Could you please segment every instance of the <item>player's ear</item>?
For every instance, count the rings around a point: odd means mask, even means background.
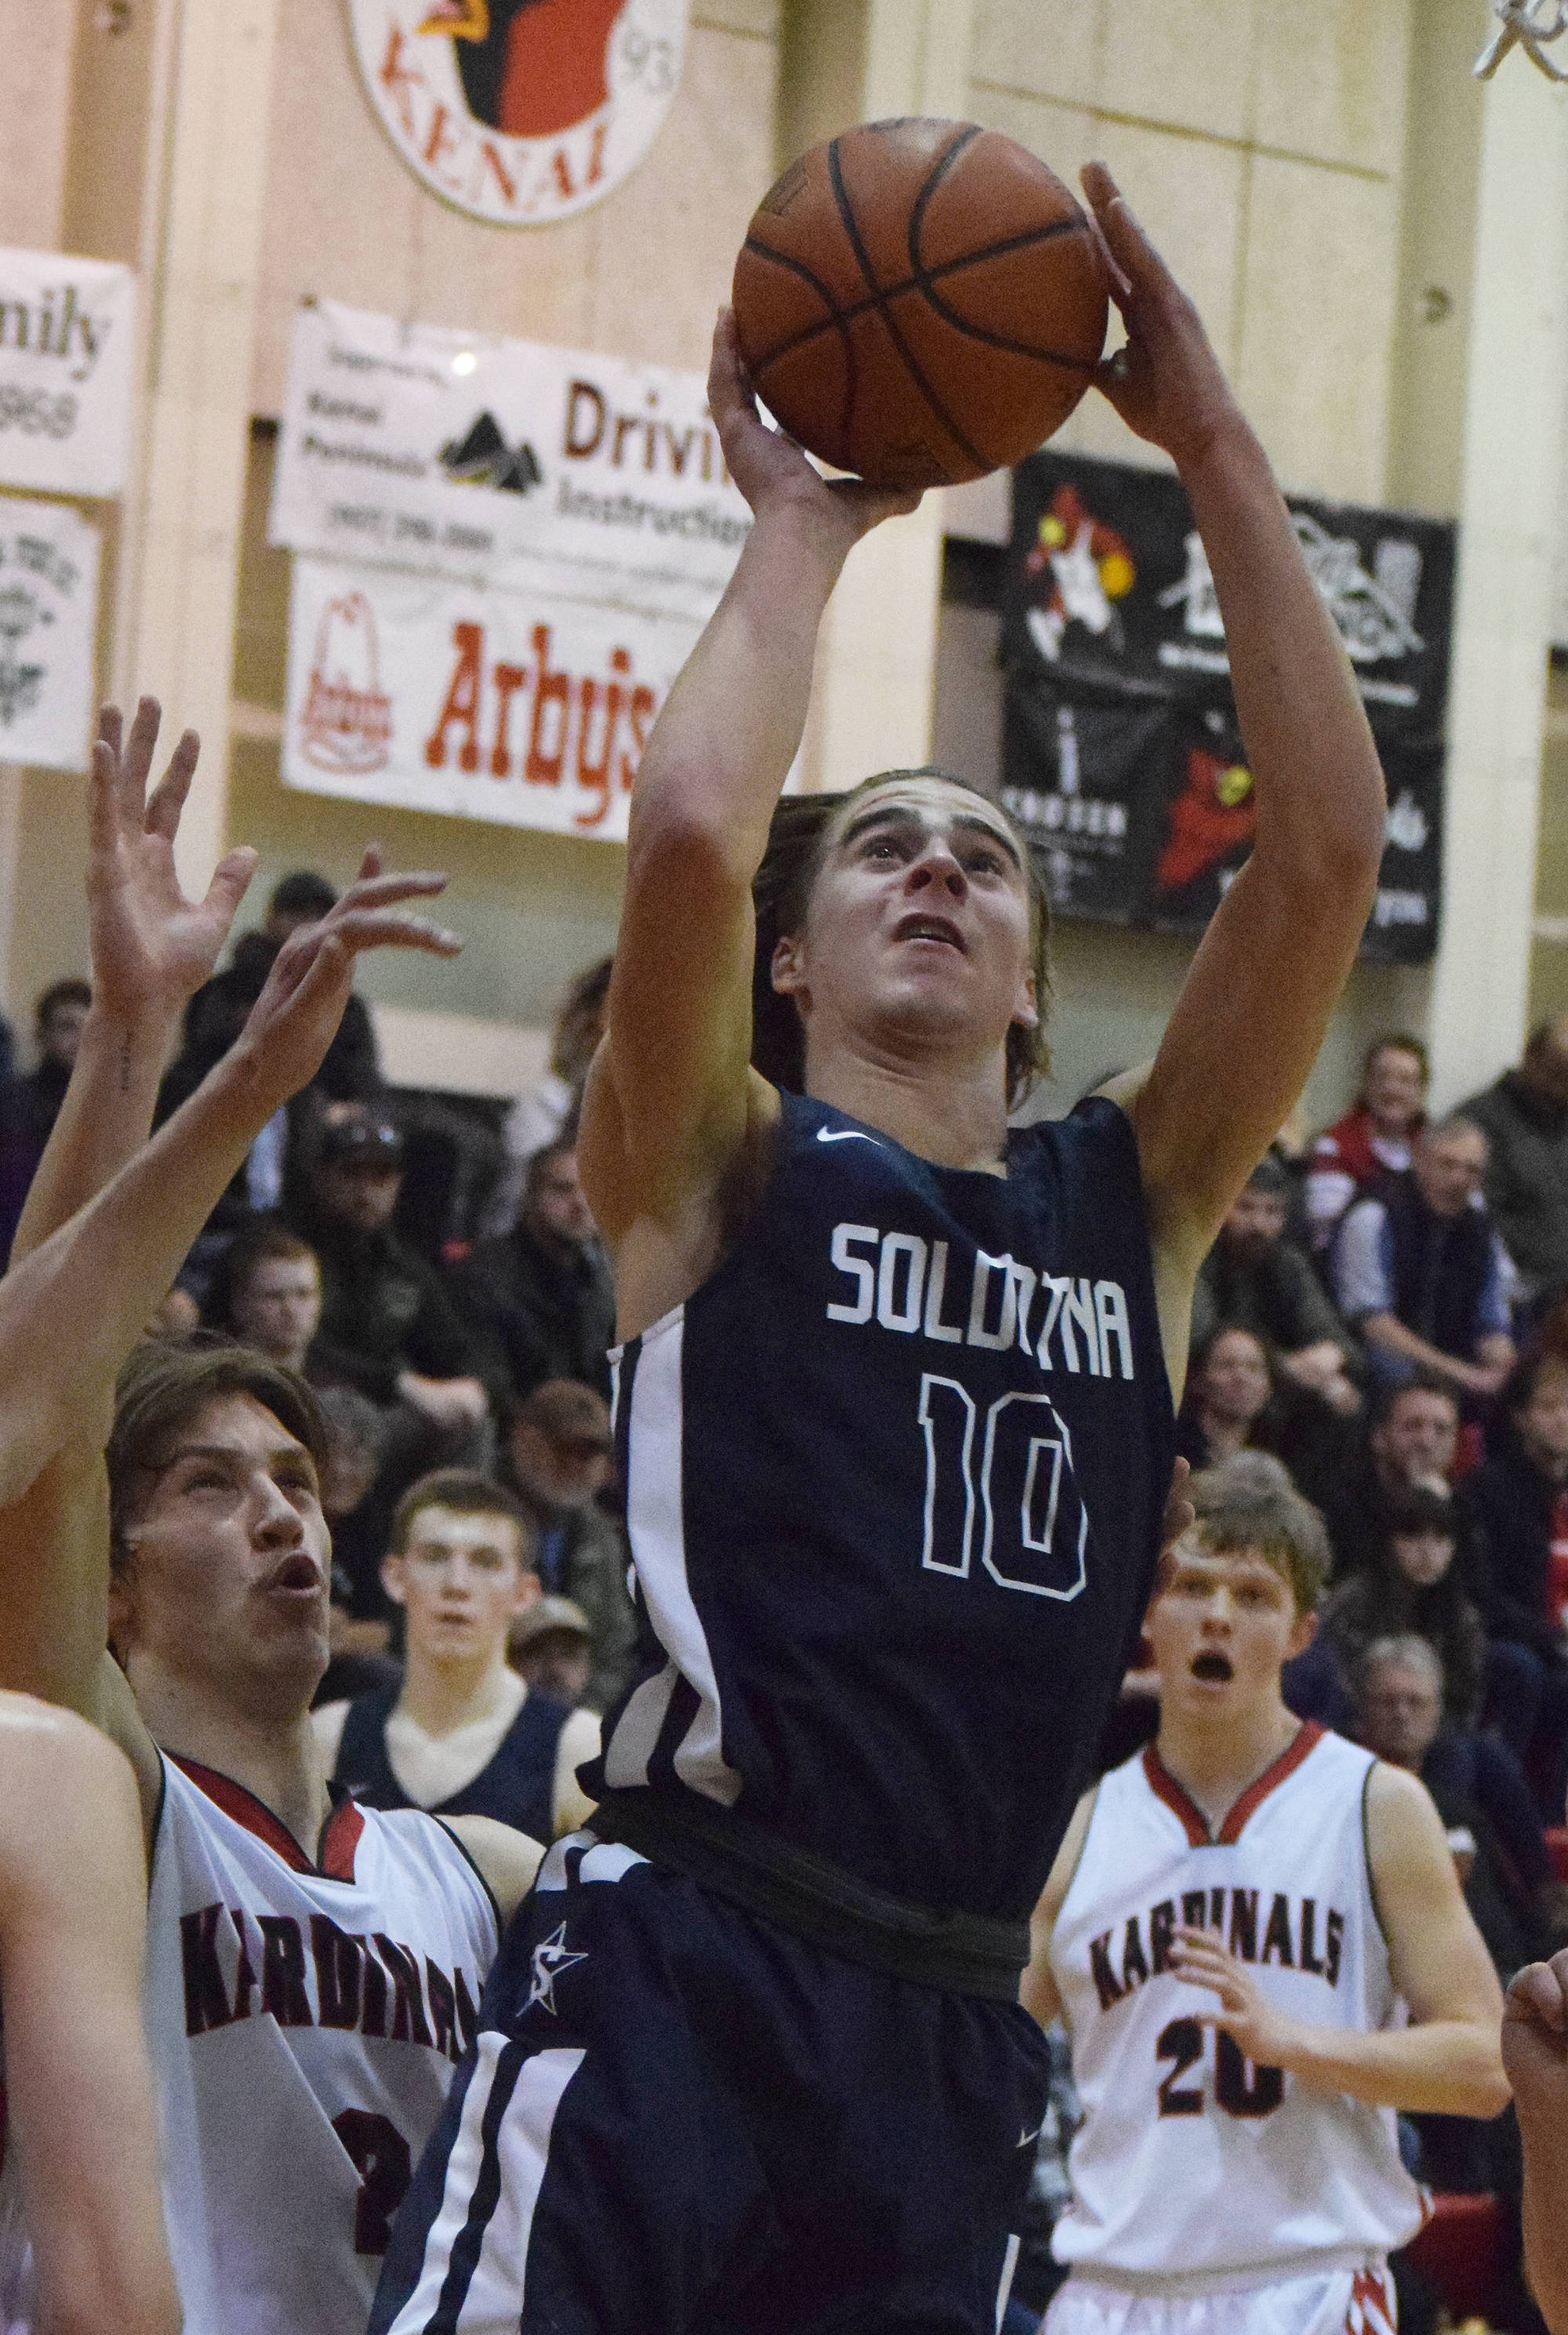
[[[775,944],[770,964],[771,986],[776,993],[782,994],[795,994],[804,986],[805,977],[802,946],[799,935],[783,935]]]
[[[537,1573],[526,1567],[518,1574],[512,1610],[514,1616],[519,1616],[529,1610],[538,1600],[543,1594],[541,1583]]]
[[[1297,1613],[1287,1643],[1285,1660],[1292,1660],[1306,1650],[1314,1641],[1318,1633],[1318,1616],[1313,1610]]]
[[[380,1580],[384,1592],[393,1603],[401,1607],[406,1603],[404,1581],[405,1572],[405,1558],[402,1552],[392,1551],[384,1555],[380,1567]]]
[[[1040,1020],[1036,977],[1033,964],[1026,966],[1018,992],[1011,1018],[1012,1024],[1031,1029],[1038,1027]]]

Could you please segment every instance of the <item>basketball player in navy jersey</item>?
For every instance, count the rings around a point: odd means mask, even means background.
[[[756,518],[731,587],[671,695],[637,776],[607,1033],[586,1085],[578,1151],[586,1191],[615,1258],[619,1311],[616,1423],[644,1629],[639,1663],[587,1781],[602,1813],[549,1853],[487,1989],[479,2035],[392,2237],[373,2329],[634,2335],[995,2335],[1046,2085],[1043,2044],[1016,2001],[1029,1924],[1153,1576],[1195,1274],[1231,1201],[1300,1092],[1366,922],[1383,841],[1382,780],[1355,688],[1262,451],[1229,392],[1199,322],[1101,169],[1086,187],[1118,267],[1129,341],[1099,382],[1128,423],[1174,456],[1210,555],[1257,795],[1257,842],[1200,947],[1155,1062],[1057,1122],[1008,1133],[1008,1104],[1033,1057],[1043,1003],[1043,915],[1019,838],[991,802],[937,774],[895,772],[788,818],[818,822],[787,869],[766,857],[778,796],[803,733],[819,618],[854,542],[908,500],[819,476],[759,418],[722,318],[710,388],[727,460]],[[754,1068],[753,974],[799,1017],[795,1092]]]
[[[158,709],[145,700],[126,739],[111,712],[95,753],[89,887],[93,1002],[71,1085],[0,1287],[0,1681],[78,1710],[121,1746],[135,1772],[150,1867],[144,2010],[157,2091],[169,2243],[188,2335],[362,2335],[390,2216],[440,2107],[506,1915],[532,1879],[539,1847],[503,1824],[334,1805],[308,1713],[327,1660],[330,1545],[316,1477],[325,1435],[308,1387],[249,1350],[143,1345],[115,1380],[203,1223],[266,1121],[315,1073],[340,1022],[359,951],[391,945],[447,956],[459,944],[409,910],[442,879],[379,875],[374,853],[328,918],[286,940],[243,1035],[198,1090],[148,1143],[158,1080],[186,1000],[208,974],[249,876],[252,854],[230,854],[200,903],[181,896],[171,847],[197,751],[188,732],[160,786],[147,792]],[[123,1670],[104,1651],[111,1625]]]

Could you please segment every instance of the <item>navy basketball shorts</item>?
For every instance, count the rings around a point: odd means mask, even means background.
[[[998,2335],[1044,2107],[1048,2065],[1044,2038],[1020,2006],[911,1984],[818,1950],[629,1850],[579,1832],[555,1845],[508,1935],[484,1992],[479,2030],[393,2229],[368,2335]]]

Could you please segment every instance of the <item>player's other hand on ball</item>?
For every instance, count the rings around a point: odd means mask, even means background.
[[[1095,161],[1085,166],[1080,181],[1110,266],[1112,295],[1128,331],[1127,344],[1099,365],[1095,383],[1134,433],[1165,449],[1182,469],[1200,462],[1219,437],[1248,429],[1195,308],[1153,246],[1104,164]]]
[[[1528,1964],[1516,1974],[1506,1991],[1501,2039],[1504,2066],[1522,2116],[1536,2106],[1546,2108],[1556,2118],[1568,2113],[1568,1951],[1548,1962]]]
[[[1196,2013],[1201,2024],[1225,2030],[1253,2066],[1289,2067],[1297,2030],[1292,2021],[1264,1996],[1246,1965],[1231,1953],[1215,1933],[1193,1928],[1177,1927],[1172,1952],[1172,1967],[1180,1977],[1191,1983],[1213,1991],[1219,1999],[1215,2010]]]
[[[824,480],[795,441],[762,421],[743,363],[731,310],[721,308],[715,329],[708,385],[709,404],[731,474],[753,511],[760,517],[766,509],[791,504],[820,519],[830,539],[846,551],[881,519],[915,511],[921,499],[919,491],[873,488],[853,480]]]

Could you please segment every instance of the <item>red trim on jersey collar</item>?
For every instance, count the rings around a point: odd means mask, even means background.
[[[1147,1745],[1142,1756],[1145,1777],[1153,1793],[1173,1812],[1185,1828],[1190,1847],[1235,1845],[1251,1817],[1268,1795],[1295,1771],[1327,1731],[1319,1722],[1304,1720],[1286,1749],[1244,1791],[1228,1811],[1217,1834],[1212,1834],[1207,1821],[1179,1781],[1166,1768],[1154,1744]]]
[[[276,1816],[250,1789],[219,1772],[181,1755],[168,1753],[164,1755],[226,1814],[272,1848],[292,1870],[347,1882],[353,1881],[355,1853],[365,1825],[363,1812],[353,1800],[346,1797],[334,1806],[322,1830],[319,1864],[315,1865]]]

